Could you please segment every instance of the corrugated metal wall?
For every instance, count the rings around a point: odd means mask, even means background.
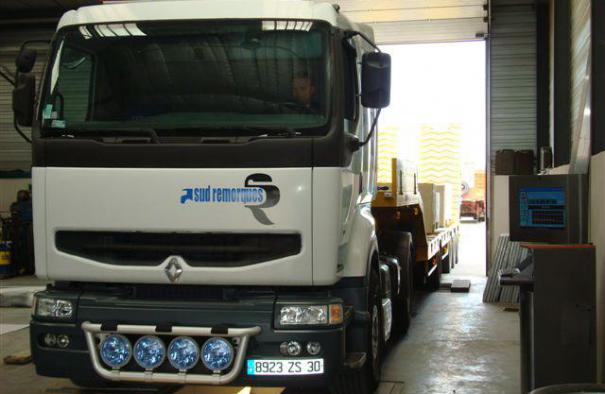
[[[536,44],[536,15],[532,0],[493,0],[491,4],[490,49],[490,136],[490,148],[492,164],[495,159],[495,151],[502,149],[530,149],[535,151],[536,143],[537,113],[537,98],[536,83],[537,79]]]
[[[12,92],[13,86],[3,78],[0,77],[0,170],[12,170],[16,169],[29,170],[31,165],[31,152],[30,145],[19,136],[13,126],[12,101]],[[31,28],[0,28],[0,65],[4,66],[3,70],[8,69],[12,74],[15,70],[14,62],[23,41],[30,40],[50,39],[55,29],[48,26],[48,28],[32,26]],[[34,69],[37,79],[35,83],[39,84],[42,71],[47,59],[47,53],[46,46],[38,44],[34,47],[38,50],[38,60]],[[29,128],[24,131],[29,135]]]

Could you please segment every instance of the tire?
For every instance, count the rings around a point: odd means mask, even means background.
[[[382,249],[389,255],[397,257],[400,265],[400,279],[401,284],[399,289],[395,292],[395,286],[391,286],[395,295],[392,300],[393,304],[393,325],[391,337],[395,339],[406,334],[410,326],[414,291],[414,266],[415,260],[413,250],[413,241],[412,236],[409,232],[391,231],[384,233],[383,238]]]
[[[380,291],[380,278],[376,268],[374,266],[370,274],[370,279],[368,299],[368,311],[370,315],[370,321],[366,346],[367,352],[367,357],[364,366],[358,370],[348,371],[341,373],[335,383],[329,387],[332,394],[369,394],[374,393],[380,381],[382,357],[382,353],[384,345],[383,335],[382,310]]]
[[[407,332],[411,323],[412,317],[413,293],[413,274],[411,266],[410,268],[412,254],[409,250],[410,258],[401,266],[401,280],[402,286],[400,295],[397,297],[394,310],[393,335],[394,337],[399,336],[404,336]]]
[[[443,264],[442,260],[440,256],[438,256],[439,260],[437,263],[437,267],[428,278],[427,282],[427,286],[430,291],[435,291],[439,290],[441,283],[441,279]]]
[[[413,279],[412,252],[408,245],[407,251],[404,258],[400,258],[401,272],[401,287],[398,295],[394,297],[393,318],[392,338],[397,339],[397,338],[406,334],[411,323],[412,317],[413,291]]]
[[[451,261],[450,259],[451,253],[444,259],[442,259],[441,263],[442,269],[442,273],[446,273],[447,274],[451,272]]]

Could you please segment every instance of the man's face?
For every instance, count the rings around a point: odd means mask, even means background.
[[[292,84],[292,93],[295,100],[302,105],[309,106],[313,97],[315,93],[315,88],[312,83],[310,79],[305,77],[299,78],[294,78]]]

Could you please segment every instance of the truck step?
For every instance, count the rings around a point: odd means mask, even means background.
[[[347,353],[345,358],[344,365],[346,368],[353,369],[359,369],[363,367],[365,363],[367,356],[368,355],[364,352],[359,352],[355,353]]]
[[[471,284],[470,280],[462,279],[454,279],[452,283],[450,290],[451,292],[456,293],[468,293],[470,290]]]

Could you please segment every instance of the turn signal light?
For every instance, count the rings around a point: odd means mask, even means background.
[[[330,304],[329,307],[329,323],[330,325],[334,325],[341,324],[343,321],[343,309],[342,304]]]

